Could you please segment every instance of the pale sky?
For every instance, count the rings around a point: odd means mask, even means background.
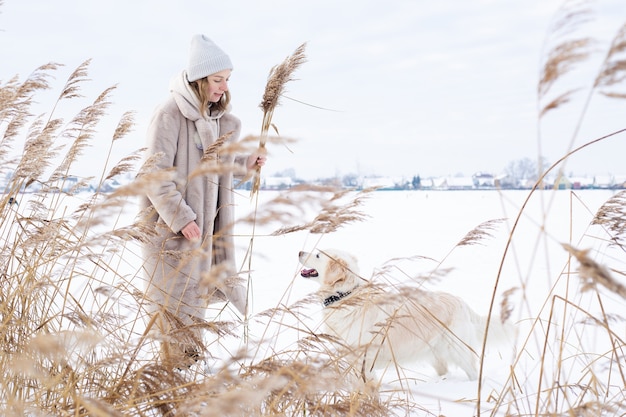
[[[243,120],[243,134],[260,134],[262,111],[258,108],[269,70],[306,41],[308,61],[295,74],[297,80],[287,85],[287,97],[313,105],[309,107],[285,98],[272,119],[283,136],[297,139],[289,148],[271,146],[265,176],[291,168],[302,179],[348,174],[406,176],[470,175],[479,170],[499,175],[512,160],[537,156],[540,135],[542,153],[550,163],[567,153],[586,93],[578,94],[575,101],[550,115],[538,126],[536,91],[546,36],[561,0],[398,0],[386,2],[367,0],[301,0],[156,1],[4,0],[0,13],[0,79],[3,83],[17,74],[22,80],[40,65],[54,61],[66,65],[56,72],[55,90],[41,98],[41,111],[49,111],[67,77],[81,63],[91,57],[90,82],[84,86],[85,99],[63,104],[59,110],[67,120],[109,86],[117,85],[110,111],[99,128],[97,140],[76,169],[79,175],[100,175],[92,167],[99,166],[120,116],[126,111],[136,111],[136,129],[116,147],[115,161],[144,145],[147,124],[154,108],[167,96],[169,79],[186,66],[191,35],[204,32],[229,54],[235,67],[230,83],[234,113]],[[598,69],[609,41],[626,21],[626,7],[618,0],[599,0],[591,4],[597,11],[595,19],[580,35],[598,37],[598,53],[569,78],[572,86],[588,87]],[[565,172],[577,174],[626,174],[626,135],[621,135],[589,148],[566,164]],[[574,146],[626,127],[626,103],[594,95]]]

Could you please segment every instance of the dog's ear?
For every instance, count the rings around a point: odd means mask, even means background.
[[[326,277],[330,282],[325,283],[332,286],[345,282],[352,278],[353,274],[349,267],[349,264],[345,260],[338,258],[331,258],[328,264]]]

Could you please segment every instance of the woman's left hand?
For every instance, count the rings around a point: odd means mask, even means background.
[[[265,148],[257,148],[247,159],[247,170],[253,170],[259,167],[264,166],[267,159],[267,153]]]

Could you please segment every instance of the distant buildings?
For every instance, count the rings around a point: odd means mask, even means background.
[[[338,185],[348,188],[360,189],[375,188],[382,190],[478,190],[501,189],[532,189],[535,185],[535,180],[514,179],[505,175],[497,176],[483,172],[478,172],[471,176],[457,175],[453,176],[425,177],[416,176],[412,177],[368,176],[347,175],[343,178],[325,178],[313,181],[305,181],[287,176],[262,176],[260,189],[265,190],[285,190],[299,184],[308,183],[318,185]],[[545,178],[540,188],[547,189],[626,189],[626,174],[624,175],[567,176]],[[134,175],[127,173],[123,176],[112,178],[99,185],[95,183],[88,183],[78,178],[70,176],[66,177],[61,181],[57,192],[68,192],[72,193],[84,191],[92,192],[97,191],[105,193],[113,191],[120,186],[129,183],[133,180]],[[10,175],[0,179],[0,189],[7,193],[11,179]],[[21,192],[36,192],[41,190],[40,183],[35,182],[26,189],[22,189]],[[249,189],[249,183],[241,185],[241,189]],[[47,191],[56,191],[51,188]]]
[[[279,177],[263,177],[261,183],[261,188],[269,190],[279,190],[286,189],[290,188],[296,184],[294,180],[291,177],[281,176]]]
[[[60,192],[73,194],[83,192],[93,192],[97,191],[103,193],[108,193],[113,191],[122,185],[130,183],[135,176],[131,174],[124,174],[123,176],[119,176],[108,179],[99,184],[95,181],[89,181],[85,179],[74,176],[70,176],[62,177],[55,181],[47,183],[45,187],[38,181],[34,181],[26,187],[22,186],[20,193],[36,193],[44,190],[48,192]],[[0,192],[6,193],[10,190],[12,179],[11,174],[8,174],[0,179]]]
[[[422,178],[418,176],[410,178],[404,177],[376,176],[369,176],[361,177],[347,176],[343,182],[338,179],[331,180],[327,179],[322,179],[312,182],[318,184],[340,183],[347,188],[365,189],[374,187],[383,190],[449,190],[530,189],[535,186],[536,180],[514,179],[505,175],[497,176],[483,172],[478,172],[471,176],[460,175]],[[538,188],[549,189],[626,189],[626,175],[612,175],[608,176],[579,177],[575,176],[547,177]],[[263,180],[262,189],[284,189],[303,182],[296,179],[289,181],[284,177],[268,177]]]

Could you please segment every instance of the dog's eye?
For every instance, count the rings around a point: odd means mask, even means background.
[[[320,259],[318,258],[320,258],[320,254],[318,254],[320,253],[316,254],[316,258]]]

